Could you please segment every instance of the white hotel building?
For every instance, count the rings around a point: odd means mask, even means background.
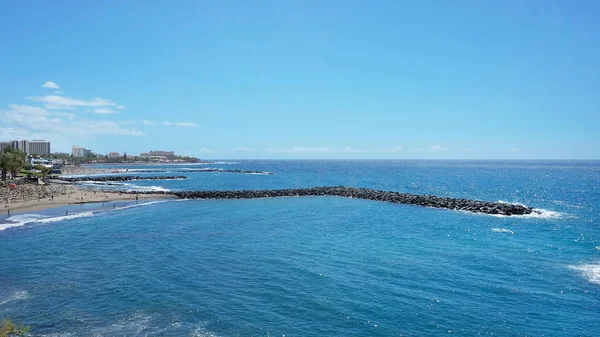
[[[74,157],[78,157],[83,158],[87,157],[91,155],[91,150],[84,148],[80,146],[77,145],[72,147],[72,156]]]
[[[20,150],[24,152],[28,155],[49,156],[51,152],[51,148],[50,143],[42,140],[35,140],[31,141],[23,140],[19,141],[15,140],[14,141],[0,142],[0,151],[2,151],[6,148],[9,147]]]

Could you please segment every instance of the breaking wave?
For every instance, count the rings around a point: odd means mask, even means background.
[[[78,182],[79,185],[84,185],[88,187],[96,189],[101,188],[110,189],[110,190],[131,192],[138,191],[150,191],[167,192],[171,190],[160,186],[152,185],[150,186],[136,185],[132,183],[121,182],[99,181],[84,181],[82,182]]]
[[[565,217],[567,215],[564,213],[539,208],[535,208],[531,214],[520,215],[516,215],[510,216],[516,218],[530,218],[549,219],[553,219]],[[506,202],[498,199],[498,203],[510,204],[519,206],[528,207],[528,206],[521,203],[513,202]],[[504,215],[491,215],[498,217],[507,217]]]
[[[125,191],[127,192],[142,191],[150,191],[167,192],[171,190],[162,187],[153,185],[151,186],[143,186],[126,183],[122,185],[126,187]]]
[[[491,231],[499,233],[504,233],[513,234],[515,233],[511,230],[503,228],[492,228]]]
[[[568,267],[575,270],[576,270],[580,272],[582,276],[586,277],[589,282],[600,285],[600,264],[585,264],[583,265],[576,265],[578,266],[572,265]]]
[[[80,218],[89,217],[108,211],[115,211],[151,205],[166,202],[172,202],[172,200],[159,200],[155,201],[152,201],[118,207],[106,210],[100,210],[76,213],[60,216],[47,216],[39,214],[23,214],[11,216],[6,223],[0,223],[0,231],[10,228],[19,227],[23,226],[27,224],[36,223],[45,224]]]
[[[0,305],[4,305],[4,304],[16,301],[28,299],[29,295],[27,291],[23,290],[18,290],[20,291],[16,291],[4,300],[0,301]]]

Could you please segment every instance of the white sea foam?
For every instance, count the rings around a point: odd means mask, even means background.
[[[125,186],[127,192],[140,191],[150,191],[167,192],[171,190],[158,186],[153,186],[155,185],[149,186],[142,186],[129,183],[124,183],[123,186]]]
[[[142,312],[137,312],[129,316],[124,318],[109,326],[96,329],[94,336],[103,336],[126,335],[132,334],[135,335],[148,335],[152,327],[153,316]]]
[[[120,182],[94,181],[85,181],[83,182],[78,182],[78,184],[92,186],[116,186],[120,187],[119,190],[123,190],[128,192],[139,191],[153,191],[166,192],[171,191],[163,187],[154,185],[150,186],[144,186],[136,185],[132,183]]]
[[[189,335],[189,336],[196,337],[218,337],[217,335],[211,332],[207,331],[206,330],[204,327],[198,327],[191,331]]]
[[[549,219],[553,219],[565,217],[567,215],[564,213],[559,212],[543,209],[541,209],[535,208],[531,214],[521,215],[516,217],[525,218],[530,218]]]
[[[585,264],[583,265],[576,265],[578,266],[572,265],[568,267],[570,268],[579,271],[582,275],[582,276],[586,277],[588,281],[592,283],[599,284],[600,286],[600,264]]]
[[[565,217],[567,214],[559,212],[538,208],[534,208],[533,212],[529,214],[521,215],[513,215],[509,217],[514,218],[530,218],[549,219],[553,219]],[[520,206],[529,207],[521,203],[513,202],[506,202],[499,199],[498,203],[511,204]],[[500,217],[508,217],[505,215],[500,215],[496,214],[491,216]]]
[[[511,230],[503,228],[493,228],[491,229],[493,232],[502,233],[506,233],[513,234],[515,233]]]
[[[216,161],[218,162],[208,163],[205,164],[237,164],[237,162],[233,162],[221,161]],[[200,164],[202,164],[201,162]]]
[[[14,215],[7,219],[9,222],[1,224],[0,225],[0,231],[3,230],[10,228],[23,226],[24,225],[28,223],[37,222],[38,220],[46,218],[45,216],[36,214],[22,214],[20,215]]]
[[[41,223],[52,223],[67,220],[85,217],[90,217],[94,215],[94,212],[89,211],[91,212],[86,212],[76,213],[68,215],[55,217],[48,217],[40,219],[34,222]]]
[[[169,202],[172,200],[159,200],[157,201],[150,201],[150,202],[134,204],[116,208],[112,209],[113,210],[121,210],[139,207],[146,206],[154,204]]]
[[[55,217],[51,217],[37,214],[24,214],[12,216],[8,219],[9,223],[0,224],[0,230],[4,230],[9,228],[20,227],[26,224],[31,223],[51,223],[58,222],[71,219],[94,216],[94,212],[83,212],[79,213],[73,213],[73,214]]]
[[[105,181],[100,181],[88,180],[90,181],[85,181],[77,182],[78,184],[85,185],[123,185],[125,184],[121,182]]]
[[[515,202],[507,202],[502,200],[498,200],[498,203],[507,204],[516,205],[520,206],[527,207],[527,206],[521,203]]]
[[[28,299],[29,295],[27,291],[23,290],[18,290],[20,291],[16,291],[4,300],[0,301],[0,305],[3,305],[12,302]]]
[[[140,203],[104,210],[100,210],[76,213],[62,216],[54,216],[54,217],[37,214],[23,214],[12,216],[8,219],[9,222],[0,224],[0,231],[10,228],[19,227],[31,223],[43,223],[43,224],[59,222],[67,220],[88,217],[90,217],[107,210],[113,211],[122,210],[166,202],[181,201],[185,201],[186,199],[180,200],[159,200]]]

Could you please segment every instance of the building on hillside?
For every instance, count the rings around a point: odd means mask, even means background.
[[[150,161],[157,162],[167,162],[170,160],[165,156],[150,156]]]
[[[20,150],[24,152],[29,156],[33,155],[42,156],[49,156],[51,152],[50,142],[39,140],[35,140],[31,141],[23,140],[19,141],[15,140],[14,141],[0,142],[0,151],[4,151],[4,149],[9,147]]]
[[[176,156],[175,155],[173,151],[150,151],[149,154],[150,157],[165,157],[168,159],[172,159]]]
[[[77,145],[72,147],[72,156],[74,157],[85,158],[91,156],[91,152],[92,153],[90,149],[87,149]]]
[[[142,159],[148,159],[150,158],[150,154],[146,152],[142,153],[140,153],[139,157]]]
[[[122,156],[117,152],[111,152],[106,155],[110,158],[118,158]]]

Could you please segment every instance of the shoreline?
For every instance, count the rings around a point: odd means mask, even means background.
[[[133,194],[125,192],[102,192],[97,190],[82,188],[68,184],[69,190],[64,194],[58,195],[36,199],[12,202],[8,202],[8,207],[4,204],[2,216],[7,216],[9,209],[11,215],[18,213],[25,213],[35,211],[42,211],[47,209],[73,205],[96,203],[126,201],[135,201],[136,197],[140,200],[173,199],[177,197],[169,194]]]
[[[63,166],[60,176],[69,175],[84,175],[99,174],[122,173],[128,173],[130,169],[121,167],[124,166],[183,166],[216,164],[218,162],[201,162],[197,163],[86,163],[79,167],[71,166]],[[94,167],[96,166],[110,166],[108,167]]]

